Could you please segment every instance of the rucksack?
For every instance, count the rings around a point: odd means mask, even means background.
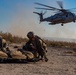
[[[44,51],[45,49],[47,52],[47,46],[44,40],[39,37],[40,36],[35,35],[35,38],[39,40]]]

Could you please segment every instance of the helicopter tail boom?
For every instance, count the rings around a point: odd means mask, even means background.
[[[43,20],[43,16],[44,14],[43,13],[33,12],[34,13],[39,15],[40,17],[40,22],[44,21]]]

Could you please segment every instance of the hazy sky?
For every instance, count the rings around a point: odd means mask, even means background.
[[[0,31],[6,32],[10,32],[15,35],[20,35],[18,36],[26,37],[27,32],[32,31],[36,34],[40,36],[46,37],[50,37],[65,38],[76,38],[76,23],[72,23],[74,22],[70,23],[64,24],[64,26],[59,25],[61,24],[53,25],[48,25],[48,22],[43,22],[39,24],[39,16],[33,13],[33,11],[41,12],[42,10],[35,9],[34,7],[42,7],[33,3],[37,2],[48,5],[56,7],[60,8],[59,7],[56,2],[58,0],[0,0]],[[63,1],[64,5],[64,8],[68,9],[73,8],[75,8],[76,6],[76,0],[60,0],[58,1]],[[44,15],[44,19],[46,17],[48,17],[54,14],[55,13],[50,12],[52,11],[46,11],[48,12]],[[75,11],[74,13],[76,13]]]

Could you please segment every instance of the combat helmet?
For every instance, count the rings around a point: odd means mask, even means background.
[[[32,32],[28,32],[27,35],[28,38],[30,39],[34,37],[34,33]]]

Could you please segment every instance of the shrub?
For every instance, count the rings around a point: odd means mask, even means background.
[[[13,35],[10,33],[3,33],[1,30],[0,35],[1,36],[7,41],[8,41],[12,43],[17,43],[26,42],[27,40],[28,39],[17,36]]]

